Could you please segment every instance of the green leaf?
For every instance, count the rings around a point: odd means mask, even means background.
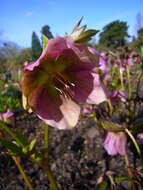
[[[34,147],[35,148],[37,141],[35,138],[34,140],[32,140],[29,146],[29,150],[30,152],[33,151]]]
[[[119,124],[107,121],[102,121],[104,122],[101,122],[102,127],[106,130],[112,132],[116,132],[114,133],[124,131],[124,128],[120,125]]]
[[[18,141],[19,142],[15,141],[23,147],[27,146],[28,144],[28,140],[23,134],[18,131],[16,133],[16,139],[17,137]]]
[[[43,51],[45,49],[48,43],[48,39],[44,34],[42,35],[43,41]]]
[[[137,118],[133,124],[133,126],[131,130],[134,135],[140,133],[142,133],[143,131],[143,118],[138,118],[138,120]]]
[[[141,46],[140,51],[141,57],[143,60],[143,46]]]
[[[86,42],[92,39],[90,38],[95,35],[99,32],[99,30],[95,30],[91,29],[92,30],[88,30],[86,31],[81,33],[74,41],[76,43],[81,43]]]
[[[32,140],[30,144],[22,148],[22,151],[25,155],[31,153],[29,154],[33,153],[34,148],[35,149],[37,141],[35,138],[34,140]]]
[[[21,148],[19,147],[15,144],[9,141],[2,139],[1,141],[2,145],[6,147],[10,152],[11,153],[15,155],[21,155],[22,151],[21,153]]]
[[[106,181],[105,181],[100,184],[98,189],[101,190],[107,190],[107,187],[108,185]]]
[[[129,177],[125,176],[121,176],[119,177],[115,177],[115,182],[118,184],[122,182],[123,181],[128,181],[129,179]]]

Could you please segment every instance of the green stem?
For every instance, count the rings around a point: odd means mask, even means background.
[[[113,81],[115,73],[116,73],[116,69],[115,65],[112,66],[111,75],[111,83]]]
[[[134,117],[136,117],[136,113],[137,101],[137,97],[139,97],[139,90],[141,79],[143,75],[143,71],[142,69],[138,76],[137,84],[136,93],[136,99],[134,101]]]
[[[44,154],[45,159],[48,159],[48,152],[49,138],[49,126],[47,125],[45,125],[44,138],[44,151],[45,149]]]
[[[122,69],[120,65],[120,71],[119,70],[120,75],[121,87],[121,88],[124,92],[124,87],[123,76],[123,72],[121,70]]]
[[[0,129],[3,131],[4,131],[13,139],[19,144],[21,144],[21,142],[11,130],[4,122],[3,125],[0,125]]]
[[[137,86],[136,95],[137,97],[139,94],[139,90],[141,79],[143,75],[143,71],[142,69],[138,76]]]
[[[12,158],[15,162],[15,163],[17,166],[20,172],[23,177],[24,180],[26,184],[29,189],[29,190],[33,190],[32,186],[29,180],[21,166],[18,160],[15,156],[12,156]]]
[[[130,70],[128,66],[129,65],[126,65],[126,69],[128,81],[128,95],[129,101],[131,98],[131,85],[130,74]]]
[[[47,125],[45,125],[44,138],[44,160],[45,160],[44,164],[44,168],[46,172],[48,178],[51,186],[53,190],[58,190],[58,187],[53,176],[51,171],[49,167],[48,158],[49,143],[49,126]]]
[[[128,158],[128,156],[129,155],[125,154],[125,163],[128,171],[128,175],[130,179],[129,182],[129,189],[132,189],[133,186],[133,190],[136,190],[135,184],[133,180],[133,174],[131,170]]]
[[[113,108],[110,98],[107,99],[107,100],[109,108],[110,114],[112,114],[113,110]]]
[[[131,139],[134,144],[138,154],[142,163],[143,163],[143,158],[142,158],[140,149],[134,137],[130,131],[126,128],[125,131]]]

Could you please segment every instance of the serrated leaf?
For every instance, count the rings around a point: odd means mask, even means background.
[[[98,189],[101,190],[107,190],[107,187],[108,185],[106,181],[105,181],[100,184]]]
[[[14,155],[21,155],[21,148],[19,147],[15,144],[9,141],[2,139],[1,142],[4,147],[5,145],[5,149],[6,147],[10,152],[11,153]]]
[[[114,133],[124,131],[124,128],[120,125],[119,124],[107,121],[103,121],[105,122],[101,122],[102,127],[106,130],[112,132],[116,132]]]
[[[45,49],[48,43],[48,38],[43,34],[42,36],[43,40],[42,38],[43,42],[43,51]]]
[[[77,43],[81,43],[89,41],[91,38],[92,37],[98,33],[99,31],[100,30],[95,30],[91,29],[89,30],[88,30],[84,32],[83,32],[78,36],[79,37],[75,39],[74,42]]]
[[[21,146],[24,147],[28,145],[28,140],[23,134],[18,131],[16,133],[16,138],[20,141],[16,142],[19,144],[19,142]]]
[[[32,140],[29,146],[29,150],[30,152],[33,151],[34,147],[35,148],[37,141],[35,138],[34,140]]]
[[[131,130],[134,135],[140,133],[142,133],[143,131],[143,118],[138,118],[138,120],[137,118],[133,124],[133,126]]]

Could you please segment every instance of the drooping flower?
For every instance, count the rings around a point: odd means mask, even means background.
[[[137,140],[138,144],[143,144],[143,133],[139,133],[138,135],[137,133]]]
[[[123,102],[127,101],[126,100],[126,96],[124,92],[120,90],[115,90],[110,94],[110,98],[113,105],[114,105],[118,102],[117,101],[121,100]]]
[[[12,118],[14,114],[14,113],[9,110],[11,109],[7,109],[7,112],[3,113],[0,113],[0,120],[4,121],[5,122],[13,125],[13,118]]]
[[[104,76],[107,72],[107,57],[105,53],[101,53],[99,63],[99,67],[103,74]]]
[[[108,132],[106,138],[104,142],[104,147],[110,156],[111,155],[115,155],[119,153],[121,155],[125,155],[126,153],[126,146],[127,138],[124,132],[112,133],[114,132]]]
[[[91,114],[92,110],[92,105],[88,104],[85,104],[83,107],[83,115],[88,116]]]
[[[48,124],[59,129],[65,129],[74,127],[77,124],[80,112],[80,107],[76,102],[86,103],[93,104],[98,104],[106,100],[106,96],[102,87],[99,80],[99,76],[95,73],[95,68],[98,64],[99,57],[95,50],[84,45],[79,44],[75,44],[70,37],[57,37],[54,39],[50,39],[45,49],[42,54],[36,62],[27,65],[24,69],[24,73],[21,85],[23,94],[27,98],[28,104],[36,113],[38,117]]]

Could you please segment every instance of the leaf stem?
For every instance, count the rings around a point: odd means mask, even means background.
[[[123,92],[125,88],[124,88],[123,75],[122,67],[120,65],[120,71],[119,69],[120,76],[121,88]]]
[[[136,190],[136,188],[135,184],[133,180],[133,176],[130,166],[128,158],[128,156],[129,155],[125,154],[125,163],[128,171],[128,175],[130,179],[129,182],[129,187],[131,190],[133,186],[133,190]]]
[[[7,132],[9,136],[13,139],[19,144],[21,144],[20,140],[16,137],[16,136],[11,130],[4,122],[2,126],[0,124],[0,129],[3,131]]]
[[[130,131],[126,128],[125,131],[131,139],[133,143],[134,144],[138,154],[142,163],[143,163],[143,158],[142,158],[140,149],[134,137]]]
[[[22,175],[25,182],[29,190],[33,190],[32,186],[29,180],[21,166],[18,160],[15,156],[12,156],[12,158],[17,166],[21,174]]]
[[[128,81],[128,95],[129,101],[131,98],[131,85],[130,74],[130,70],[128,66],[129,65],[126,65],[126,69]]]

